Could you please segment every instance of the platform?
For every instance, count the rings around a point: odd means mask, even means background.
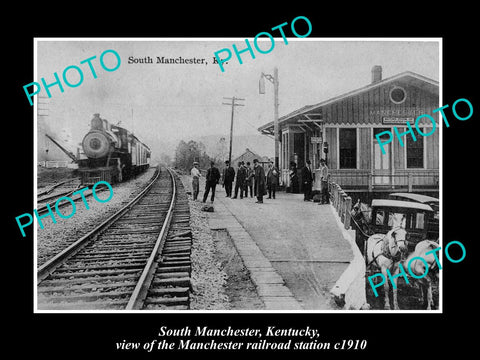
[[[217,190],[214,204],[215,212],[209,213],[209,224],[212,229],[226,229],[231,237],[248,270],[260,296],[265,303],[267,309],[281,309],[329,310],[338,309],[332,300],[331,290],[354,258],[351,245],[346,239],[330,205],[320,205],[316,203],[303,201],[303,194],[294,194],[282,192],[277,193],[276,200],[264,198],[264,204],[255,204],[256,198],[233,199],[225,197],[225,191],[221,188]]]

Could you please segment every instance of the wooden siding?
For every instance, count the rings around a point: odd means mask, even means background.
[[[405,153],[406,139],[405,141],[403,136],[402,139],[403,143],[404,141],[404,146],[401,146],[401,145],[397,138],[395,134],[393,134],[393,138],[392,142],[393,144],[394,168],[395,173],[396,173],[398,169],[405,169],[406,164],[405,163]],[[398,131],[401,133],[405,132],[408,129],[405,127],[399,127],[397,126]],[[406,136],[410,136],[408,133]]]
[[[357,131],[359,131],[359,142],[360,140],[359,149],[359,168],[363,170],[371,170],[371,149],[372,137],[370,128],[358,128]]]
[[[323,106],[322,111],[324,115],[325,123],[330,124],[382,124],[382,117],[386,115],[375,113],[380,110],[393,111],[410,109],[415,108],[419,110],[419,113],[409,116],[415,118],[420,115],[425,114],[430,114],[438,123],[438,112],[433,114],[433,110],[439,107],[439,101],[437,95],[422,90],[415,86],[410,84],[407,79],[399,79],[395,81],[337,101],[327,105]],[[396,86],[404,88],[407,95],[405,101],[401,104],[396,104],[391,101],[389,94],[391,89]],[[421,123],[430,124],[429,120],[422,119]],[[406,117],[403,115],[397,115],[400,117]]]
[[[439,142],[440,137],[439,134],[439,127],[432,135],[425,138],[426,144],[426,163],[427,169],[439,169],[439,153],[440,149]]]
[[[328,162],[328,167],[332,169],[338,169],[337,156],[337,128],[327,128],[325,129],[326,135],[326,141],[327,141],[329,145]]]
[[[330,179],[343,187],[341,188],[358,190],[363,189],[378,189],[405,190],[410,188],[414,190],[430,189],[428,190],[438,189],[439,183],[439,173],[438,169],[420,169],[396,170],[394,175],[386,175],[389,178],[388,185],[379,185],[375,184],[375,177],[377,176],[386,177],[383,175],[372,175],[370,171],[362,170],[344,170],[330,169]]]

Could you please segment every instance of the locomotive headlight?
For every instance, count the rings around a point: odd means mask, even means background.
[[[82,142],[82,145],[85,155],[90,158],[99,158],[104,157],[108,155],[111,149],[111,142],[104,132],[96,130],[93,130],[86,134]]]

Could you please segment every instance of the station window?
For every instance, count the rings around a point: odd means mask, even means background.
[[[390,90],[389,96],[390,94],[390,99],[393,103],[398,104],[400,104],[404,102],[406,98],[406,93],[404,89],[400,87],[396,86]]]
[[[424,140],[422,136],[416,136],[416,141],[413,141],[412,136],[406,136],[406,162],[407,168],[424,168]],[[424,132],[425,132],[425,129],[420,129]]]
[[[356,129],[344,128],[339,128],[339,164],[341,169],[356,169],[357,157],[357,144]]]

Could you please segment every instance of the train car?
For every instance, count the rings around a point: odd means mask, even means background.
[[[79,169],[78,170],[83,184],[93,184],[99,181],[106,181],[110,183],[121,182],[145,170],[149,167],[151,152],[150,148],[141,141],[129,131],[119,126],[112,124],[105,119],[100,118],[100,114],[94,114],[91,124],[91,130],[83,137],[82,146],[86,159],[82,159],[78,160]]]

